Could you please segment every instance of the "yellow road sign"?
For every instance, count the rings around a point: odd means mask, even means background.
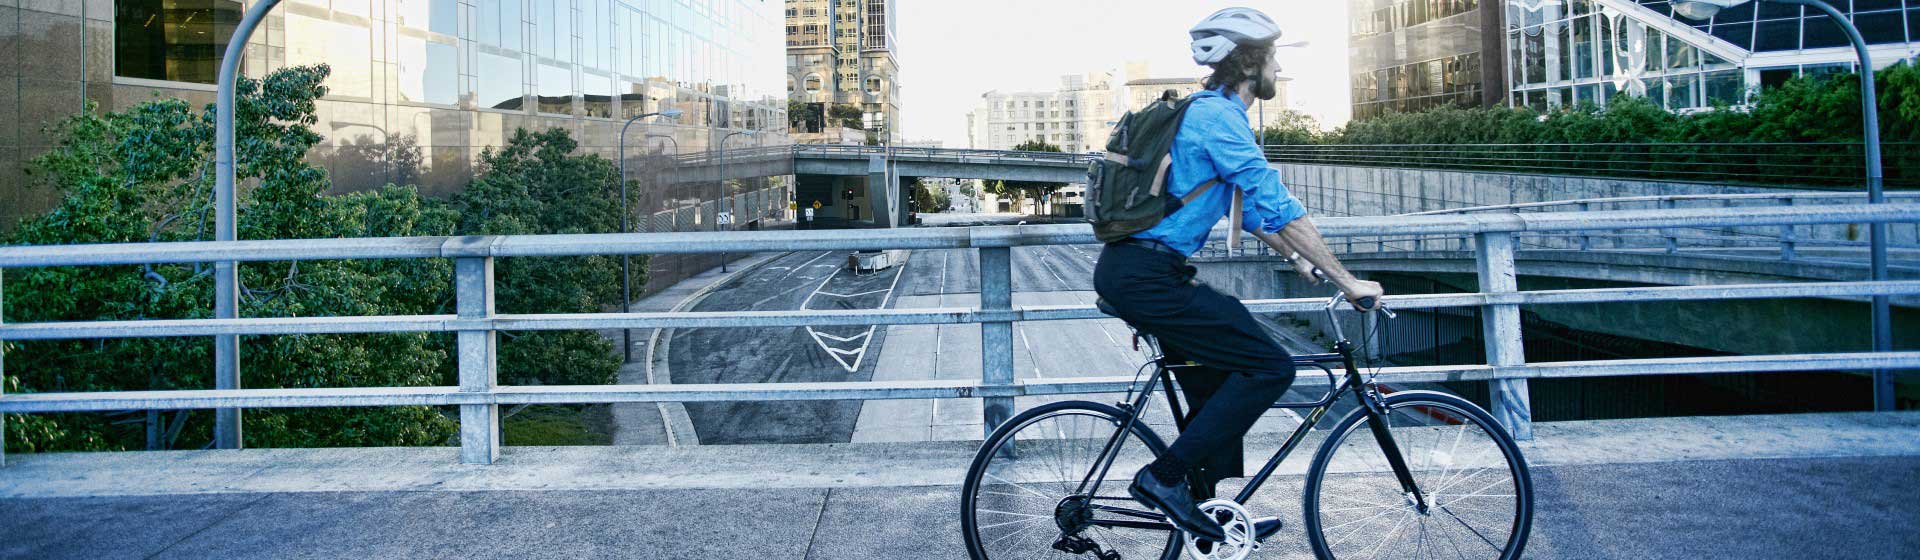
[[[822,203],[820,201],[816,200],[815,200],[812,205],[813,209],[818,209],[822,207]]]
[[[797,209],[797,203],[793,202],[789,202],[789,210],[793,210]]]

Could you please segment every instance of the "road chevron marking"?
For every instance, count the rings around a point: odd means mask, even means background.
[[[870,336],[872,333],[868,332],[848,337],[840,337],[825,333],[815,332],[815,336],[828,338],[840,342],[850,342]]]
[[[852,294],[842,294],[822,291],[816,292],[821,295],[845,298],[849,298],[878,293],[890,292],[891,288],[887,289],[874,290]]]

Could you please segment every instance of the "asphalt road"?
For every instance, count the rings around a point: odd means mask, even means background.
[[[972,325],[925,326],[734,329],[676,329],[667,342],[667,365],[674,383],[754,383],[872,381],[877,368],[885,368],[887,380],[978,379],[980,368],[978,328]],[[887,307],[977,306],[980,264],[976,249],[915,250],[904,265],[877,273],[857,275],[846,268],[846,252],[805,252],[789,254],[725,281],[692,308],[697,311],[828,309],[869,309]],[[978,438],[981,431],[977,400],[944,401],[816,401],[781,403],[689,403],[687,412],[703,444],[774,443],[826,443]],[[1134,370],[1145,358],[1129,349],[1126,328],[1112,320],[1021,324],[1016,326],[1016,368],[1019,379],[1088,375],[1121,375]],[[1017,304],[1091,304],[1092,271],[1101,249],[1098,245],[1013,247],[1013,281]],[[1289,431],[1298,423],[1298,414],[1274,410],[1256,431]],[[1319,391],[1295,389],[1284,399],[1288,402],[1309,402],[1319,397]],[[1329,418],[1336,419],[1353,405],[1342,400]],[[1295,352],[1312,350],[1282,337]],[[1018,404],[1024,408],[1049,399],[1032,398]],[[1107,396],[1073,396],[1111,401]],[[1167,418],[1149,419],[1165,427]]]
[[[0,518],[8,521],[0,558],[116,560],[187,558],[439,558],[498,559],[657,558],[807,558],[838,559],[965,558],[957,521],[957,489],[952,486],[911,487],[428,492],[333,492],[0,499]],[[1890,559],[1920,557],[1920,501],[1907,483],[1920,477],[1920,457],[1734,460],[1542,467],[1534,468],[1537,508],[1526,557],[1612,560],[1793,558]],[[1299,476],[1282,476],[1248,505],[1258,514],[1279,514],[1288,524],[1254,559],[1308,558],[1299,520]]]

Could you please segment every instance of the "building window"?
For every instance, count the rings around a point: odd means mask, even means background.
[[[120,0],[115,3],[115,74],[126,77],[211,84],[216,82],[219,64],[227,43],[243,12],[243,8],[239,0]]]
[[[805,91],[809,94],[818,94],[822,87],[822,79],[817,75],[808,75],[805,79]]]

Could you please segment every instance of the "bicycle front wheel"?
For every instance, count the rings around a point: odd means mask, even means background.
[[[1314,457],[1305,486],[1304,517],[1311,546],[1320,558],[1518,559],[1531,526],[1532,506],[1530,475],[1523,457],[1508,433],[1485,411],[1458,396],[1428,391],[1406,391],[1385,396],[1385,423],[1426,503],[1403,491],[1364,410],[1356,410],[1338,423]]]
[[[1110,405],[1082,401],[1048,403],[1023,412],[996,429],[979,450],[967,474],[961,491],[962,527],[969,554],[975,560],[1045,558],[1093,558],[1087,547],[1118,553],[1124,559],[1175,559],[1181,551],[1177,532],[1128,495],[1126,488],[1133,473],[1165,451],[1165,443],[1144,424],[1136,422],[1111,456],[1105,482],[1091,495],[1079,490],[1080,483],[1100,467],[1103,450],[1125,422],[1125,413]]]

